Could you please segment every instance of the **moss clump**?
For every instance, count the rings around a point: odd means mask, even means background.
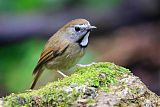
[[[107,62],[98,62],[100,63],[93,64],[89,66],[83,67],[77,67],[74,74],[73,73],[70,77],[66,77],[61,80],[56,81],[48,84],[44,87],[38,90],[28,91],[26,93],[18,94],[11,94],[11,95],[4,98],[3,97],[4,105],[9,106],[57,106],[70,106],[75,103],[76,99],[83,99],[85,98],[90,99],[94,99],[96,96],[95,91],[100,90],[106,91],[108,85],[118,83],[117,79],[121,77],[123,74],[130,73],[130,71],[129,70],[111,63]]]

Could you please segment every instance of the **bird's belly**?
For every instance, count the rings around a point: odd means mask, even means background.
[[[75,49],[71,47],[65,51],[62,55],[55,58],[50,61],[45,65],[47,69],[51,69],[49,70],[55,69],[62,70],[66,70],[74,66],[84,54],[85,53],[85,49],[81,48],[79,48],[75,50]]]

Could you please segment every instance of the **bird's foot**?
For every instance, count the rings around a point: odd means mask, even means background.
[[[97,63],[93,62],[90,64],[86,64],[84,65],[80,64],[76,64],[77,67],[87,67]]]
[[[59,70],[56,71],[64,77],[68,77],[68,76],[64,74],[64,73]]]

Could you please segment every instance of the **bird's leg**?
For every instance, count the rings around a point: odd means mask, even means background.
[[[64,77],[69,77],[63,73],[59,70],[55,70]]]
[[[93,62],[90,64],[83,65],[81,64],[76,64],[76,66],[81,67],[87,67],[97,63]]]

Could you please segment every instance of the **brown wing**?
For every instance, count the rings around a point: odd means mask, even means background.
[[[44,63],[45,63],[50,59],[54,58],[54,56],[56,56],[58,52],[58,49],[54,49],[53,51],[53,48],[48,48],[48,49],[43,51],[41,54],[40,58],[33,72],[34,76],[38,71],[38,69],[42,67]]]
[[[59,56],[68,48],[69,44],[70,43],[64,42],[58,45],[60,46],[58,46],[55,44],[54,46],[45,48],[41,54],[40,58],[33,72],[33,74],[36,74],[38,69],[42,67],[42,65],[49,61],[50,60],[56,57],[57,56]]]
[[[39,77],[43,71],[41,70],[42,66],[50,60],[58,56],[59,56],[64,53],[67,48],[68,48],[69,44],[66,44],[62,45],[53,47],[55,48],[51,47],[48,48],[42,52],[39,60],[37,65],[34,70],[33,73],[35,76],[35,77],[31,86],[31,89],[33,89]]]

